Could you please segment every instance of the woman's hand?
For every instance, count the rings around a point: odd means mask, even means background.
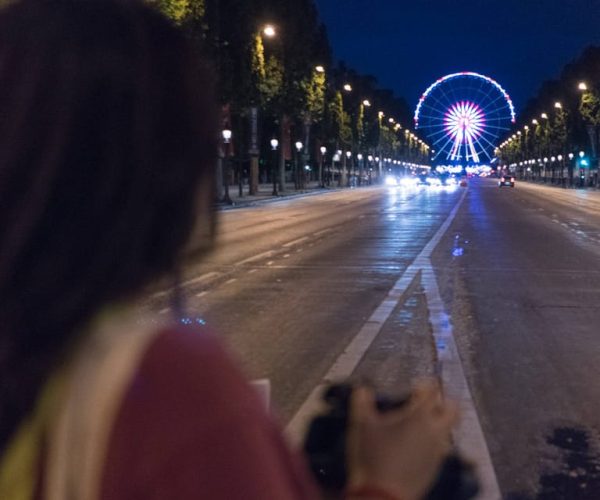
[[[348,485],[350,490],[359,489],[365,486],[382,489],[403,500],[417,500],[423,498],[431,488],[443,461],[450,449],[450,431],[457,419],[457,410],[456,405],[443,401],[438,385],[431,383],[425,383],[415,388],[407,404],[400,409],[381,413],[376,409],[373,391],[365,387],[359,387],[352,393],[350,423],[348,437],[347,454],[349,478]]]

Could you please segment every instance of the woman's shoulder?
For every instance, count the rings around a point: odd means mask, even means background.
[[[125,395],[110,439],[103,483],[103,499],[118,500],[130,498],[197,498],[199,492],[205,492],[207,498],[245,498],[249,499],[278,498],[284,499],[313,498],[312,494],[305,495],[304,491],[312,491],[312,484],[304,468],[287,450],[282,435],[222,342],[206,327],[178,325],[161,328],[149,346]]]

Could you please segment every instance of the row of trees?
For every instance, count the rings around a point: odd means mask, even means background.
[[[212,62],[223,111],[223,129],[230,131],[223,146],[226,186],[233,177],[227,166],[235,165],[233,171],[242,191],[242,179],[248,174],[251,194],[256,192],[259,179],[277,181],[278,189],[284,191],[286,178],[292,176],[300,188],[306,178],[303,172],[319,172],[318,178],[323,183],[330,181],[321,168],[324,163],[340,185],[349,183],[348,173],[356,172],[358,181],[380,174],[385,160],[400,160],[413,164],[426,163],[429,147],[405,126],[411,122],[411,113],[405,101],[379,86],[374,77],[360,74],[342,63],[335,64],[325,28],[321,22],[313,0],[153,0],[159,8],[183,28],[191,39],[201,46]]]
[[[510,136],[499,147],[496,152],[501,164],[515,169],[523,176],[550,178],[553,182],[557,180],[573,183],[574,173],[578,170],[580,182],[597,183],[598,171],[598,152],[600,125],[600,47],[591,46],[584,50],[580,57],[564,67],[558,79],[544,82],[536,96],[527,104]]]

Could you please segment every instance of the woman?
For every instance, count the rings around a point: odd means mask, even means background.
[[[181,252],[192,232],[204,251],[211,248],[214,220],[211,208],[217,117],[206,72],[182,35],[148,5],[118,0],[60,1],[30,1],[12,4],[0,13],[0,326],[0,498],[15,500],[38,498],[75,499],[313,499],[319,495],[302,462],[289,453],[279,432],[213,335],[191,326],[140,324],[131,319],[135,301],[154,280],[175,275]],[[418,498],[426,492],[446,452],[448,433],[456,412],[430,387],[419,389],[407,409],[382,416],[375,412],[371,393],[363,388],[353,398],[349,452],[350,498]]]

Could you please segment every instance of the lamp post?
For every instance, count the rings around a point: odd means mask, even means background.
[[[300,178],[301,178],[300,173],[300,168],[299,162],[301,154],[303,147],[303,143],[300,141],[296,141],[295,145],[297,152],[295,156],[295,168],[294,177],[295,189],[299,189],[301,187]]]
[[[358,166],[359,173],[358,176],[358,183],[359,187],[362,183],[363,169],[364,168],[363,163],[363,155],[360,153],[357,154]]]
[[[273,153],[272,170],[272,181],[273,185],[272,196],[278,196],[277,185],[277,151],[279,142],[276,138],[272,138],[270,142]]]
[[[325,146],[321,146],[320,148],[321,158],[320,156],[319,175],[319,187],[324,188],[325,186],[323,180],[323,170],[324,158],[327,151],[327,149]]]
[[[225,165],[224,174],[224,188],[223,203],[233,204],[229,194],[230,169],[229,152],[229,146],[232,136],[232,131],[229,129],[225,129],[221,131],[224,144],[224,161]]]
[[[350,162],[352,157],[352,152],[350,151],[346,151],[345,155],[346,159],[346,165],[344,168],[344,173],[346,174],[347,173],[351,175],[348,175],[348,185],[352,186],[352,175],[350,174],[351,170],[351,165],[348,165],[348,162]]]

